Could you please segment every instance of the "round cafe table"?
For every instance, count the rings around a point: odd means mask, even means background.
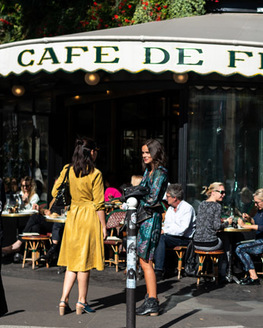
[[[15,236],[17,239],[19,232],[20,234],[19,228],[21,228],[20,222],[21,223],[20,219],[22,219],[23,223],[25,223],[25,219],[27,221],[26,219],[29,219],[30,216],[35,213],[38,213],[38,211],[35,211],[31,210],[29,211],[23,211],[16,213],[9,213],[5,211],[3,211],[1,215],[3,217],[1,218],[6,218],[6,224],[9,220],[7,219],[11,219],[14,220],[15,218],[16,236]]]
[[[45,220],[48,222],[59,223],[65,223],[66,221],[66,216],[62,216],[55,218],[53,218],[49,216],[45,216]]]
[[[248,228],[238,228],[228,227],[224,229],[224,232],[249,232],[253,230],[254,229]]]
[[[13,218],[18,218],[29,217],[33,214],[35,213],[29,212],[31,213],[24,212],[12,213],[8,213],[2,212],[2,216],[1,214],[2,217]]]

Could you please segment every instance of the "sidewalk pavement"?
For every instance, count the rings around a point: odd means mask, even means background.
[[[123,271],[115,272],[115,268],[106,268],[103,272],[92,271],[88,296],[89,305],[98,311],[94,314],[85,314],[77,316],[74,308],[77,297],[77,284],[74,285],[69,302],[73,312],[61,317],[58,313],[58,305],[61,294],[64,274],[58,275],[56,266],[48,268],[43,267],[32,270],[29,264],[23,270],[20,264],[9,263],[2,265],[2,276],[9,309],[9,313],[0,319],[0,326],[7,328],[24,327],[42,327],[117,328],[126,327],[126,303],[125,289],[126,279]],[[168,328],[172,327],[181,328],[192,327],[196,328],[207,327],[216,327],[247,328],[262,327],[263,281],[261,286],[241,286],[234,283],[218,286],[213,283],[206,283],[197,288],[196,283],[196,278],[184,277],[179,281],[176,276],[158,283],[158,292],[162,313],[157,317],[136,317],[136,328]],[[137,284],[136,295],[137,306],[142,302],[145,292],[144,280],[140,280]]]

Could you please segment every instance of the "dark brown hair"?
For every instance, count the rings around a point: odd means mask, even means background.
[[[153,139],[148,139],[145,143],[144,141],[143,146],[145,145],[147,146],[150,153],[153,161],[154,169],[156,169],[160,166],[166,166],[166,157],[163,146],[161,144],[158,140]],[[147,166],[148,170],[151,167],[143,162],[142,161],[143,168],[144,170]]]
[[[78,137],[75,142],[75,147],[72,158],[72,164],[76,177],[79,177],[81,173],[81,177],[85,176],[94,171],[95,165],[95,164],[91,156],[91,151],[94,150],[98,150],[98,149],[94,140],[90,138],[84,137]]]

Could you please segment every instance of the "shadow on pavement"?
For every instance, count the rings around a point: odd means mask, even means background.
[[[191,316],[200,311],[202,310],[197,309],[192,311],[191,311],[171,321],[159,327],[160,328],[167,328],[172,327],[176,324],[185,319]]]

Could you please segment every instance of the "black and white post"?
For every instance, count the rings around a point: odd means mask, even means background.
[[[136,264],[137,256],[136,247],[137,243],[136,232],[137,212],[136,208],[138,203],[137,199],[133,197],[129,197],[127,201],[127,207],[128,205],[127,214],[127,250],[126,248],[127,256],[127,266],[126,289],[126,328],[136,328],[136,315],[135,311],[136,307],[135,304],[136,276]]]

